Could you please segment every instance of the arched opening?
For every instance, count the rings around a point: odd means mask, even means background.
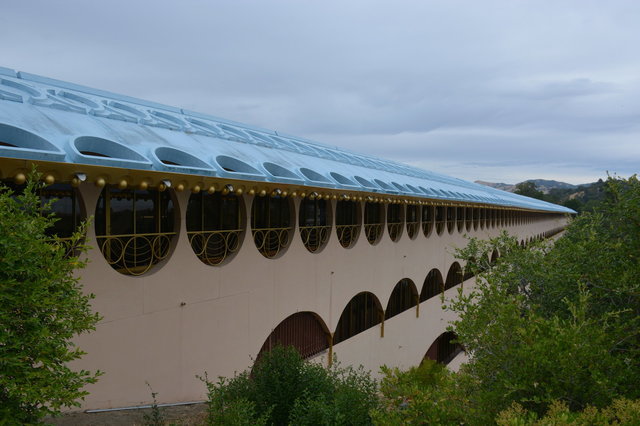
[[[451,266],[447,274],[445,285],[445,290],[453,287],[463,282],[463,276],[462,269],[458,262],[454,262]]]
[[[441,274],[438,269],[435,268],[430,270],[425,279],[423,285],[420,295],[420,302],[423,302],[431,298],[444,291],[444,282]]]
[[[327,242],[330,235],[331,228],[330,211],[331,205],[329,201],[322,199],[311,199],[307,197],[300,202],[299,211],[299,224],[300,234],[304,245],[312,253],[317,252],[323,248]]]
[[[404,278],[397,283],[390,296],[385,313],[385,319],[391,318],[417,305],[419,301],[419,298],[416,286],[410,279]]]
[[[466,232],[470,232],[473,227],[473,209],[469,207],[468,206],[465,210]]]
[[[291,234],[293,230],[293,209],[291,201],[288,199],[278,195],[274,196],[254,197],[252,206],[251,219],[252,232],[255,244],[261,254],[268,258],[274,258],[283,252],[289,244]]]
[[[435,209],[435,222],[436,232],[440,237],[444,231],[444,230],[446,223],[446,212],[447,208],[444,206],[436,206]]]
[[[392,241],[397,242],[401,237],[404,226],[404,209],[402,205],[398,204],[387,204],[387,226],[389,234]]]
[[[369,292],[362,292],[353,297],[344,309],[339,319],[333,339],[333,343],[336,344],[348,339],[382,322],[385,316],[380,303],[375,295]]]
[[[422,211],[422,230],[425,237],[429,237],[433,231],[434,225],[434,218],[435,216],[434,211],[434,207],[430,205],[426,206],[423,206]]]
[[[95,227],[98,246],[110,266],[121,273],[131,275],[142,275],[153,266],[167,257],[171,246],[171,241],[176,232],[176,214],[171,190],[161,191],[157,189],[142,190],[120,189],[114,186],[108,186],[103,189],[97,204],[95,218]]]
[[[364,228],[366,237],[370,244],[374,245],[378,243],[383,233],[384,221],[384,216],[383,209],[385,205],[371,202],[366,202],[364,216]]]
[[[258,360],[263,353],[271,351],[276,346],[293,346],[300,354],[302,358],[306,359],[314,356],[328,349],[330,345],[330,335],[326,326],[320,317],[312,312],[298,312],[291,315],[277,325],[268,336],[263,344],[257,357]]]
[[[407,233],[410,239],[414,239],[416,238],[420,224],[419,205],[408,205],[406,211],[406,223]]]
[[[336,205],[336,230],[339,242],[345,248],[349,248],[353,246],[357,240],[361,228],[360,211],[360,203],[352,201],[339,200]]]
[[[499,253],[497,249],[494,249],[491,255],[490,259],[490,263],[493,265],[495,265],[499,257]]]
[[[214,266],[219,265],[232,258],[239,249],[244,226],[242,202],[242,198],[233,194],[223,195],[220,191],[213,194],[202,191],[196,194],[191,194],[188,203],[186,214],[186,220],[187,234],[192,248],[197,256],[203,263]]]
[[[442,334],[435,340],[427,351],[423,359],[429,359],[445,365],[449,364],[458,354],[464,350],[462,346],[458,343],[456,343],[457,337],[454,332],[449,331]]]

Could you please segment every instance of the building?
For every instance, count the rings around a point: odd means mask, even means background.
[[[48,185],[42,195],[57,197],[56,212],[62,218],[55,231],[63,236],[85,217],[94,217],[87,236],[92,247],[87,268],[81,272],[85,290],[95,294],[94,306],[104,317],[94,333],[77,338],[78,345],[88,353],[75,367],[105,371],[97,385],[91,385],[83,409],[97,409],[136,406],[150,401],[147,381],[159,395],[159,402],[175,403],[202,400],[206,389],[195,375],[228,376],[247,368],[260,353],[278,342],[295,345],[304,356],[328,363],[334,353],[343,364],[361,364],[375,372],[381,364],[410,367],[427,356],[447,363],[458,351],[445,329],[452,313],[442,311],[439,294],[451,295],[464,279],[463,268],[453,257],[453,248],[464,246],[467,236],[487,238],[506,230],[525,242],[559,232],[566,223],[569,209],[415,168],[276,132],[8,69],[0,68],[0,180],[20,185],[34,163]]]

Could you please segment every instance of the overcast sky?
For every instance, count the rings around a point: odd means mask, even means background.
[[[640,1],[564,1],[473,0],[463,1],[239,0],[227,1],[183,0],[179,1],[0,0],[0,65],[211,114],[304,137],[463,178],[513,183],[534,177],[584,183],[606,176],[607,171],[626,177],[640,170]]]

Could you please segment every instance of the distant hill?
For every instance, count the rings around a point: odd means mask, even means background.
[[[517,184],[495,183],[477,180],[476,183],[510,192],[516,192],[516,185],[526,182],[533,182],[537,190],[542,192],[542,199],[557,204],[561,204],[578,211],[590,210],[604,198],[604,194],[603,189],[604,183],[601,179],[597,182],[575,185],[560,181],[540,179],[530,179]]]

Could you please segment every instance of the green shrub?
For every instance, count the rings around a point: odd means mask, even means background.
[[[256,362],[251,372],[246,371],[237,375],[230,379],[222,378],[216,383],[211,383],[205,375],[204,380],[208,389],[209,424],[267,424],[284,425],[291,424],[366,425],[371,423],[369,413],[378,404],[376,382],[363,369],[343,368],[336,364],[332,368],[328,369],[316,363],[304,361],[293,347],[278,347],[262,355]]]

